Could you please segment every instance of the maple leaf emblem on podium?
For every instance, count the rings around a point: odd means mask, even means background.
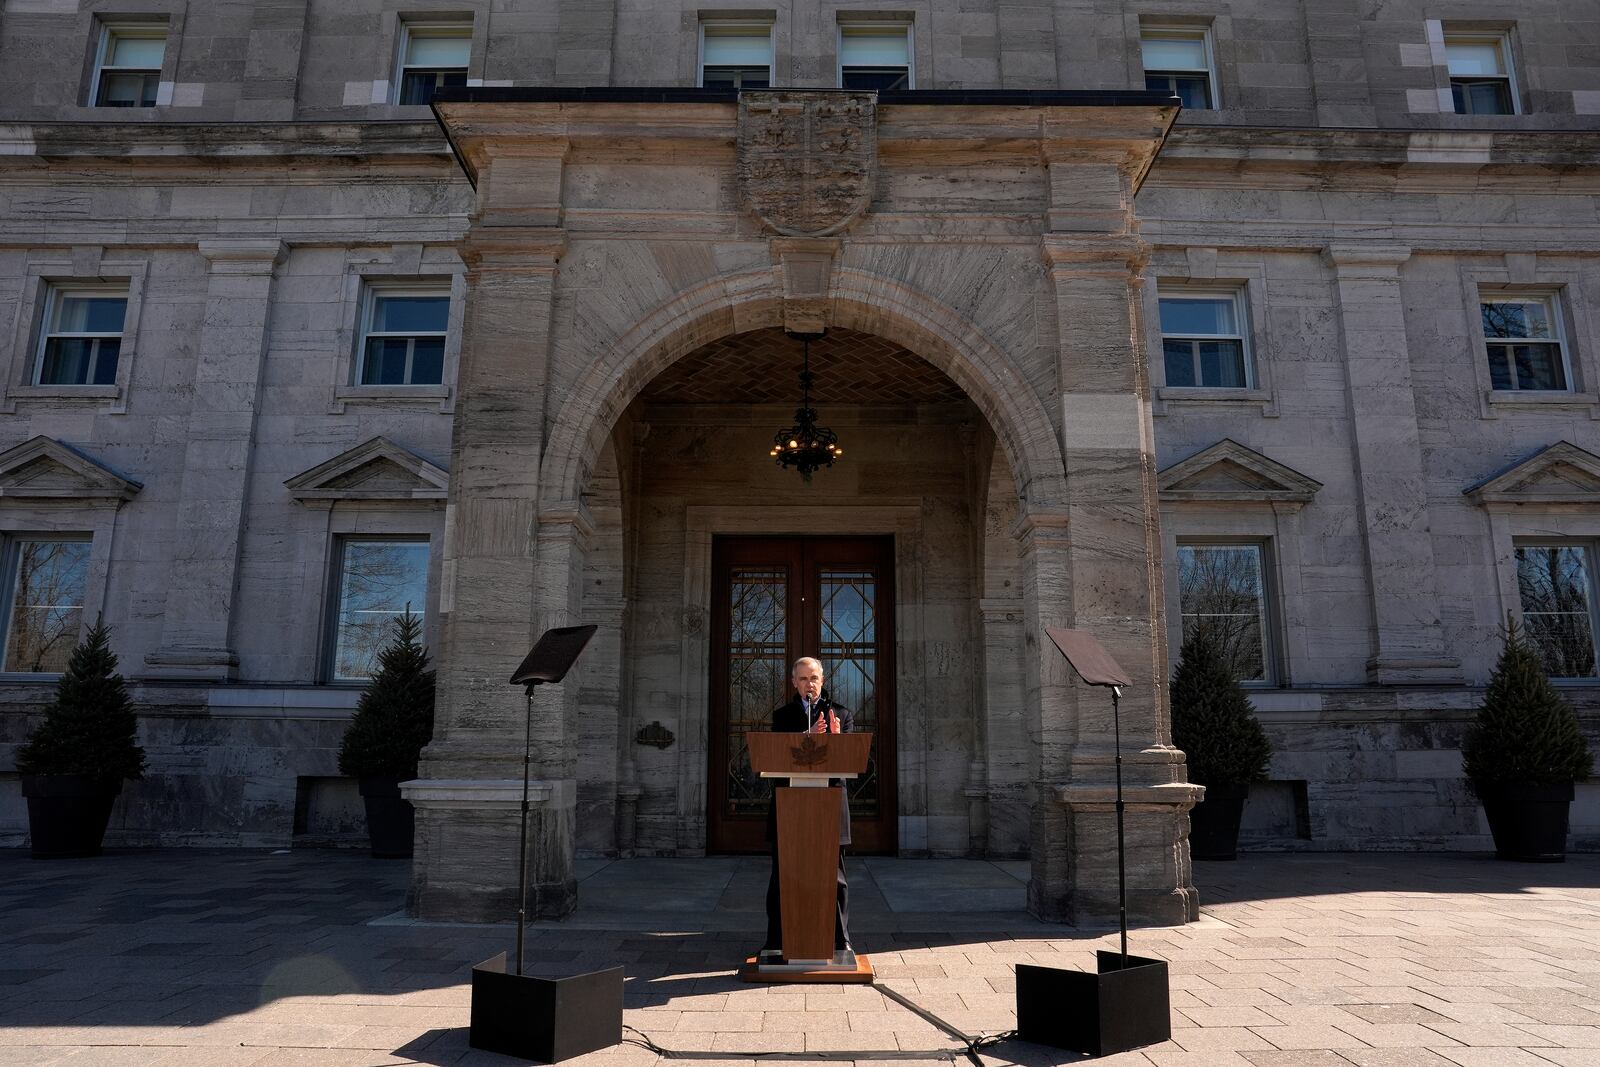
[[[828,748],[826,744],[818,745],[813,735],[806,735],[799,746],[791,747],[791,755],[795,765],[807,767],[813,766],[824,761],[827,757]]]

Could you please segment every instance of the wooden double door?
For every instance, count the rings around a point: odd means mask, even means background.
[[[854,853],[891,853],[896,849],[893,582],[893,537],[728,537],[715,539],[713,547],[713,597],[708,795],[708,851],[724,853],[765,852],[765,821],[771,786],[751,770],[744,732],[770,729],[772,712],[795,695],[789,677],[794,660],[807,655],[822,661],[829,697],[854,711],[856,730],[875,733],[867,773],[848,783]]]

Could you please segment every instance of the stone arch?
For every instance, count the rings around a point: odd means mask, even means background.
[[[843,267],[835,271],[828,301],[830,325],[882,336],[926,359],[955,382],[970,397],[989,422],[1011,466],[1019,494],[1029,509],[1059,505],[1065,500],[1065,469],[1059,441],[1046,407],[1005,352],[971,322],[927,294],[889,278]],[[679,293],[622,335],[577,381],[555,418],[541,472],[542,507],[578,498],[617,418],[633,398],[660,372],[695,349],[726,336],[782,324],[782,297],[770,271],[759,271],[717,279]]]

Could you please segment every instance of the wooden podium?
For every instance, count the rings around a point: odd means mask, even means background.
[[[844,789],[830,786],[830,779],[851,779],[867,770],[872,733],[821,734],[753,732],[745,734],[752,766],[763,778],[788,778],[789,784],[774,789],[784,954],[780,961],[749,957],[741,973],[746,981],[791,982],[872,982],[873,973],[867,958],[847,951],[835,953],[836,873],[839,860],[841,807],[845,802]]]

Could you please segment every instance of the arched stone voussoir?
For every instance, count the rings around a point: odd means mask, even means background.
[[[967,393],[991,425],[1015,474],[1018,492],[1027,507],[1055,508],[1066,500],[1065,467],[1057,433],[1044,403],[1027,383],[1015,360],[968,319],[929,295],[893,279],[857,270],[837,270],[827,296],[828,324],[885,337],[929,361]],[[578,499],[616,420],[631,401],[658,374],[699,347],[733,334],[782,325],[783,292],[770,270],[720,278],[677,294],[631,328],[589,365],[558,410],[547,443],[540,484],[543,500]]]

